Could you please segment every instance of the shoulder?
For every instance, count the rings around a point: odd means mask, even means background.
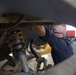
[[[62,38],[66,43],[71,44],[73,43],[70,39],[65,37],[66,38]]]

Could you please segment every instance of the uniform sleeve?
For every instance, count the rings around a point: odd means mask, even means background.
[[[42,37],[40,37],[41,39],[48,43],[53,47],[54,45],[54,47],[58,45],[60,39],[55,36],[50,32],[46,29],[46,35]]]

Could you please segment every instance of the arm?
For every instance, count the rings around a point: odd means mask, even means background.
[[[35,31],[40,37],[41,35],[41,37],[46,35],[46,33],[45,28],[41,25],[32,25],[31,27],[33,31]]]

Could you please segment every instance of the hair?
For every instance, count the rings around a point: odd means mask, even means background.
[[[51,29],[55,28],[53,27],[61,26],[66,27],[66,24],[60,23],[62,24],[55,24],[50,26]]]

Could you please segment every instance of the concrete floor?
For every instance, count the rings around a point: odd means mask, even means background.
[[[72,45],[74,54],[76,54],[76,43],[75,41]]]

